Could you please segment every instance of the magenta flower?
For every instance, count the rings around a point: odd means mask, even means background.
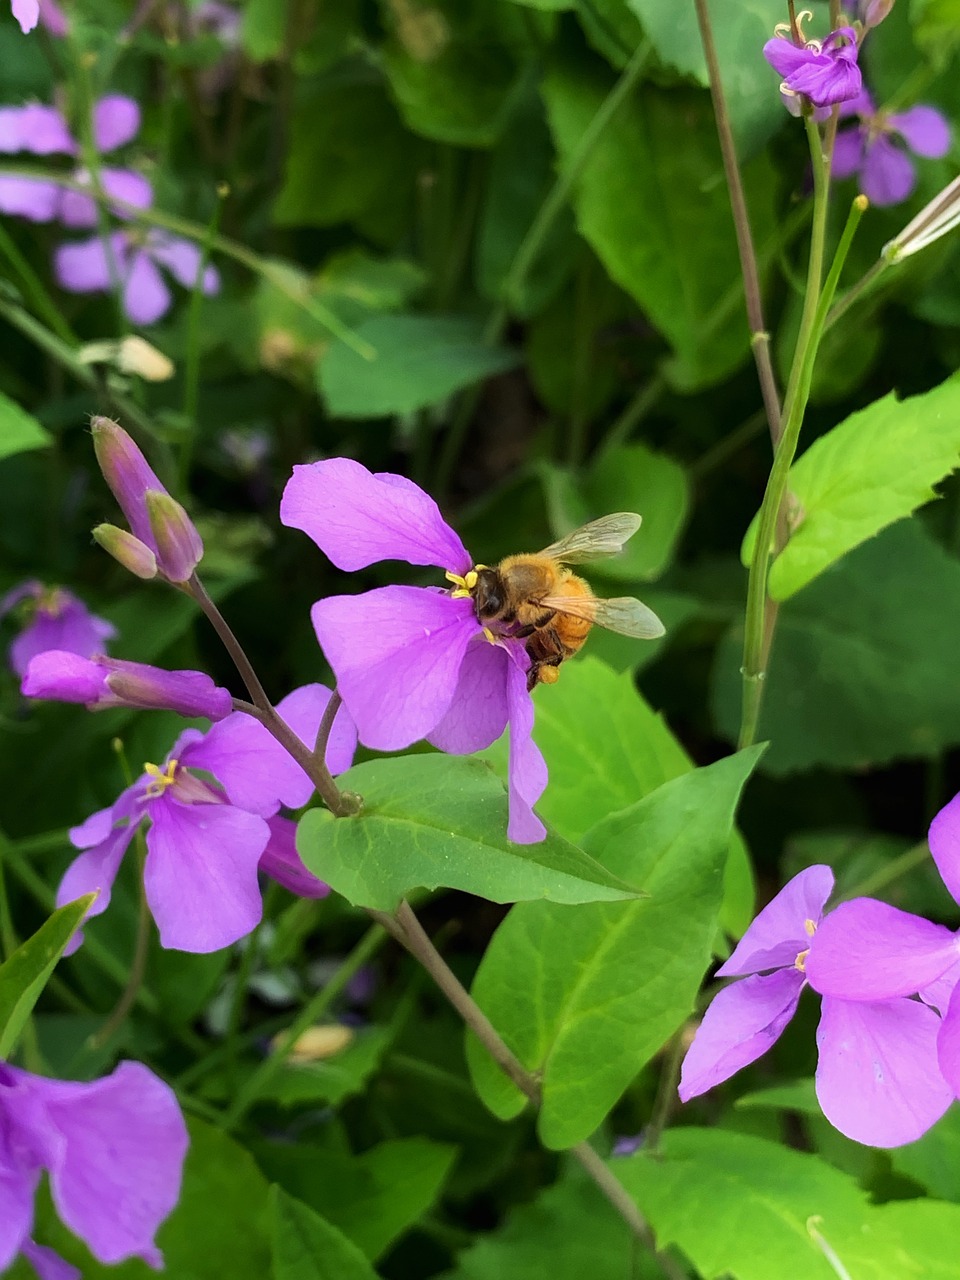
[[[960,1097],[960,1000],[955,995],[960,972],[960,933],[871,898],[860,898],[841,904],[829,917],[809,959],[807,976],[812,987],[826,995],[836,995],[842,989],[850,1000],[883,1000],[914,995],[940,1011],[943,1016],[938,1037],[939,1068],[955,1092]],[[930,850],[943,882],[955,900],[960,903],[960,794],[938,812],[929,829]]]
[[[384,751],[400,750],[423,738],[447,753],[468,754],[490,745],[510,725],[508,838],[523,844],[542,840],[546,830],[532,810],[547,782],[546,763],[532,739],[533,705],[525,683],[529,661],[522,642],[483,628],[463,584],[474,563],[454,530],[444,521],[435,502],[409,479],[389,473],[373,474],[354,460],[337,458],[295,467],[280,504],[281,522],[306,532],[338,568],[351,572],[388,558],[443,569],[454,589],[393,585],[352,596],[337,596],[318,601],[310,612],[318,639],[337,678],[338,689],[365,745]]]
[[[829,34],[824,41],[806,40],[801,32],[801,44],[794,43],[789,25],[776,27],[774,37],[763,46],[763,56],[782,77],[781,94],[787,97],[801,95],[819,109],[858,97],[862,84],[861,72],[857,64],[858,52],[857,35],[852,27],[843,27]]]
[[[118,560],[141,577],[151,577],[158,573],[174,583],[189,581],[203,554],[202,540],[184,508],[170,496],[131,437],[117,423],[102,417],[93,417],[91,424],[95,452],[102,474],[129,524],[132,537],[110,525],[99,525],[93,534]]]
[[[0,1062],[0,1271],[5,1271],[21,1251],[44,1280],[61,1280],[80,1275],[53,1252],[31,1241],[35,1192],[43,1169],[48,1172],[53,1200],[61,1220],[85,1242],[98,1261],[110,1264],[137,1257],[158,1269],[164,1261],[154,1242],[155,1232],[177,1203],[189,1137],[173,1091],[142,1064],[124,1061],[109,1076],[87,1083],[64,1082],[41,1077]]]
[[[62,287],[76,293],[111,292],[116,278],[121,288],[124,311],[132,322],[139,325],[153,324],[169,310],[173,299],[160,268],[167,272],[186,289],[200,288],[205,295],[218,293],[221,279],[215,267],[207,265],[201,273],[202,253],[195,244],[164,231],[151,229],[146,231],[120,230],[109,235],[107,244],[99,237],[60,246],[55,253],[55,274]]]
[[[301,807],[313,792],[312,784],[296,762],[249,715],[236,713],[204,733],[190,729],[181,734],[162,766],[146,764],[143,775],[108,808],[96,813],[70,832],[71,843],[82,851],[67,870],[57,894],[58,906],[99,889],[90,917],[102,913],[109,904],[112,885],[137,828],[148,821],[145,839],[144,890],[164,947],[202,953],[219,950],[251,932],[263,915],[258,879],[259,868],[302,896],[320,897],[328,890],[300,863],[287,820],[276,818],[281,806]],[[278,711],[305,743],[312,746],[331,692],[318,684],[296,690],[278,705]],[[337,774],[350,766],[357,738],[343,708],[335,720],[326,755],[328,769]]]
[[[917,180],[916,168],[908,153],[937,159],[947,154],[951,143],[950,122],[932,106],[919,105],[901,113],[888,114],[877,112],[869,92],[864,88],[857,98],[840,106],[841,117],[856,115],[859,119],[858,126],[838,132],[832,162],[832,173],[835,178],[845,178],[857,175],[859,188],[873,204],[884,207],[906,200],[914,190]],[[895,144],[895,138],[901,139],[907,149]]]
[[[63,650],[49,650],[35,656],[28,665],[20,690],[25,697],[83,704],[90,710],[122,706],[146,709],[168,709],[187,717],[203,716],[215,721],[222,720],[233,712],[233,702],[229,691],[216,685],[207,674],[191,670],[169,671],[151,666],[102,656],[90,659]]]
[[[10,647],[9,658],[11,667],[22,679],[32,658],[48,650],[62,650],[86,658],[103,652],[107,642],[116,636],[116,631],[112,624],[89,611],[84,602],[63,587],[44,587],[38,580],[30,580],[13,589],[0,599],[0,618],[25,601],[30,602],[19,611],[26,624]]]
[[[73,228],[97,227],[98,217],[95,199],[81,191],[71,190],[41,179],[5,177],[0,179],[0,211],[42,222],[56,219]],[[60,153],[79,157],[80,147],[71,135],[65,118],[56,108],[32,105],[0,109],[0,151],[12,153],[24,151],[37,155]],[[134,100],[122,95],[109,95],[99,100],[94,108],[92,124],[93,138],[99,154],[108,153],[128,143],[136,136],[140,126],[140,108]],[[138,208],[148,208],[154,199],[151,184],[140,174],[130,169],[102,166],[99,175],[104,191],[115,199]],[[81,167],[74,172],[73,179],[89,189],[93,185],[89,172]],[[125,216],[121,209],[113,208],[117,216]]]
[[[843,1134],[868,1146],[893,1147],[915,1140],[944,1114],[954,1095],[937,1066],[936,1043],[941,1019],[925,1004],[908,999],[860,1000],[841,982],[830,998],[823,998],[818,1033],[817,1097],[826,1119]],[[831,868],[819,864],[801,872],[761,911],[717,975],[743,978],[720,991],[708,1008],[682,1066],[679,1094],[683,1102],[704,1092],[762,1056],[777,1040],[795,1012],[824,928],[838,912],[823,918],[823,909],[834,885]]]

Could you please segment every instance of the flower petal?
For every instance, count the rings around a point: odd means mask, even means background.
[[[132,252],[123,288],[124,310],[133,323],[147,325],[153,323],[164,315],[172,303],[172,296],[155,264],[144,250],[138,249]]]
[[[39,1177],[39,1171],[24,1170],[15,1166],[9,1167],[3,1143],[0,1140],[0,1271],[5,1271],[23,1248],[33,1224],[34,1210],[34,1197]]]
[[[114,1263],[137,1255],[156,1268],[163,1260],[153,1241],[155,1232],[177,1203],[188,1140],[187,1130],[173,1091],[142,1064],[124,1061],[108,1077],[86,1084],[44,1080],[42,1093],[48,1114],[66,1141],[62,1160],[50,1170],[51,1191],[58,1213],[66,1225],[85,1241],[100,1262]]]
[[[939,1068],[956,1096],[960,1097],[960,993],[960,986],[955,985],[945,1009],[937,1035],[937,1052]]]
[[[180,284],[189,289],[193,289],[196,284],[203,257],[200,247],[190,241],[161,232],[153,231],[147,243],[147,250],[154,261],[166,267]]]
[[[287,818],[277,815],[269,819],[270,839],[260,859],[260,870],[297,896],[312,898],[324,898],[330,893],[330,887],[306,868],[296,849],[296,824]]]
[[[14,17],[20,25],[23,33],[28,33],[36,27],[39,19],[39,0],[11,0],[11,7]]]
[[[139,104],[133,99],[123,95],[114,94],[102,97],[95,105],[93,113],[93,135],[95,144],[99,152],[109,152],[131,141],[139,131],[141,118]]]
[[[825,1116],[843,1135],[866,1145],[888,1148],[915,1141],[943,1115],[954,1098],[937,1065],[936,1044],[940,1021],[934,1011],[917,1001],[903,998],[879,1003],[851,1002],[824,997],[817,1037],[819,1056],[816,1078],[817,1097]]]
[[[57,612],[52,612],[42,606],[38,608],[32,621],[13,642],[10,651],[11,666],[22,678],[26,673],[27,666],[33,657],[50,650],[58,650],[89,658],[104,651],[105,642],[116,635],[116,630],[109,622],[90,613],[82,602],[64,592],[67,598]]]
[[[280,507],[281,523],[304,531],[340,570],[353,571],[383,560],[403,560],[416,565],[430,565],[464,575],[473,563],[457,534],[445,522],[435,501],[411,482],[389,473],[373,474],[359,463],[347,458],[334,458],[296,467],[285,488]]]
[[[678,1092],[682,1101],[686,1102],[722,1082],[763,1055],[777,1040],[795,1012],[804,983],[803,974],[790,969],[764,976],[749,976],[722,989],[709,1005],[683,1062]]]
[[[181,755],[181,763],[189,767],[209,770],[221,784],[233,804],[265,817],[271,817],[282,805],[296,810],[308,802],[314,791],[313,782],[293,758],[258,720],[242,712],[235,712],[210,729],[202,740]],[[313,749],[322,715],[332,695],[322,684],[311,684],[294,691],[278,704],[277,711],[307,747]],[[356,728],[343,705],[336,714],[326,753],[327,766],[335,776],[350,767],[356,747]]]
[[[104,243],[100,237],[95,236],[89,240],[61,245],[56,251],[54,261],[56,278],[62,287],[74,292],[85,292],[108,291],[111,287],[111,268]],[[111,237],[111,248],[121,278],[125,271],[126,239],[122,234]]]
[[[831,176],[835,179],[844,179],[852,176],[858,172],[863,162],[865,149],[862,130],[858,127],[839,131],[836,137],[831,164]]]
[[[60,189],[54,184],[40,180],[12,177],[0,177],[0,211],[11,215],[25,217],[36,222],[46,222],[56,217],[60,207],[61,195]]]
[[[24,1241],[21,1252],[41,1280],[83,1280],[81,1272],[52,1249],[38,1244],[31,1239]]]
[[[908,110],[888,116],[888,124],[899,132],[915,155],[931,158],[941,158],[949,151],[951,143],[951,130],[949,122],[939,110],[927,105],[918,105]]]
[[[483,749],[499,738],[506,728],[508,716],[507,681],[507,655],[503,646],[490,644],[481,634],[474,638],[466,649],[453,698],[446,713],[429,735],[429,741],[441,751],[454,754],[467,754]]]
[[[31,103],[21,107],[0,107],[0,151],[8,152],[27,151],[33,154],[44,155],[59,153],[73,154],[78,149],[70,134],[65,117],[56,108],[40,104]]]
[[[820,923],[826,902],[834,886],[833,872],[827,865],[814,865],[799,873],[761,910],[744,934],[731,956],[716,972],[721,977],[748,974],[781,967],[793,967],[799,953],[809,947],[812,934],[805,925],[809,920],[814,927]]]
[[[509,660],[507,666],[507,695],[510,729],[508,778],[509,810],[507,834],[510,840],[523,844],[540,842],[546,835],[546,827],[532,810],[547,786],[548,774],[546,763],[532,736],[534,725],[534,710],[532,698],[527,689],[527,675],[529,661],[521,644],[507,642],[505,646]]]
[[[960,958],[960,940],[951,930],[873,899],[861,898],[840,905],[826,916],[813,938],[805,966],[806,976],[813,988],[822,994],[844,1000],[878,1001],[913,994],[936,980]]]
[[[942,879],[947,889],[956,901],[960,903],[960,793],[939,811],[931,822],[928,835],[930,851]]]
[[[86,915],[86,920],[99,916],[109,907],[113,885],[121,863],[139,824],[133,820],[126,825],[116,827],[98,844],[81,852],[67,869],[57,890],[56,905],[60,907],[96,890],[98,895]],[[73,954],[84,940],[82,930],[77,929],[64,953]]]
[[[147,806],[152,825],[146,837],[148,851],[144,871],[145,894],[160,933],[162,947],[200,953],[217,951],[251,932],[262,916],[262,902],[257,879],[258,861],[271,835],[264,819],[226,804],[183,804],[164,795]]]
[[[860,174],[860,188],[871,202],[879,207],[900,203],[912,193],[917,181],[915,165],[908,155],[885,137],[878,137],[866,150]]]
[[[311,615],[320,644],[337,678],[339,692],[358,729],[360,741],[378,750],[399,750],[430,734],[446,714],[456,690],[460,668],[470,640],[481,631],[470,599],[454,599],[443,591],[405,586],[388,586],[355,596],[329,597],[314,604]]]

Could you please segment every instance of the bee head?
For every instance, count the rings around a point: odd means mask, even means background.
[[[497,569],[484,567],[478,570],[476,583],[473,593],[477,618],[481,621],[488,621],[496,619],[504,609],[506,601],[506,595],[501,575]]]

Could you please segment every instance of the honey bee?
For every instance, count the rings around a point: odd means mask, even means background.
[[[594,520],[537,553],[508,556],[495,567],[476,566],[474,581],[468,584],[478,620],[484,625],[499,624],[506,634],[525,639],[531,663],[527,678],[530,691],[539,683],[556,683],[561,663],[581,649],[593,624],[633,638],[652,639],[665,634],[662,622],[646,605],[632,597],[604,599],[594,596],[589,585],[566,566],[619,554],[624,544],[639,528],[642,518],[634,513],[616,513]]]

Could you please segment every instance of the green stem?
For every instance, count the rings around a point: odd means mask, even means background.
[[[144,886],[143,873],[146,856],[145,838],[141,827],[135,835],[138,864],[138,919],[134,953],[128,977],[115,1008],[102,1026],[92,1038],[91,1043],[94,1048],[102,1048],[123,1025],[135,1004],[145,977],[151,929],[151,919]]]
[[[767,583],[773,553],[782,549],[786,534],[782,518],[790,468],[795,456],[813,373],[814,363],[825,320],[852,237],[867,202],[860,197],[854,202],[827,282],[821,292],[828,204],[830,155],[836,118],[827,125],[828,145],[822,145],[820,131],[810,118],[805,118],[814,172],[814,209],[806,294],[783,410],[783,428],[762,502],[748,580],[742,672],[743,702],[739,747],[750,745],[756,737],[766,669],[776,618],[776,606],[768,600]]]
[[[277,1047],[248,1078],[238,1091],[223,1121],[224,1130],[229,1132],[237,1127],[285,1061],[297,1040],[306,1030],[317,1022],[345,989],[353,977],[384,943],[387,934],[375,924],[367,930],[328,983],[307,1002]]]
[[[200,323],[203,305],[203,279],[208,264],[212,240],[218,229],[223,198],[226,194],[226,188],[222,186],[217,188],[217,201],[207,229],[207,235],[201,245],[201,253],[196,279],[191,291],[187,321],[187,346],[184,379],[184,416],[186,420],[186,431],[179,457],[179,488],[185,495],[189,490],[189,482],[194,446],[199,425],[198,412],[201,360],[201,346]]]
[[[78,339],[64,319],[61,312],[25,257],[5,228],[0,224],[0,250],[20,278],[28,300],[50,327],[63,342],[71,347],[79,345]]]
[[[892,263],[886,258],[880,257],[856,283],[848,289],[828,314],[825,324],[825,330],[830,328],[857,302],[870,291],[883,273]]]
[[[866,877],[855,886],[842,895],[841,902],[857,897],[872,896],[892,883],[925,863],[930,857],[929,846],[926,840],[912,846],[886,865]]]

